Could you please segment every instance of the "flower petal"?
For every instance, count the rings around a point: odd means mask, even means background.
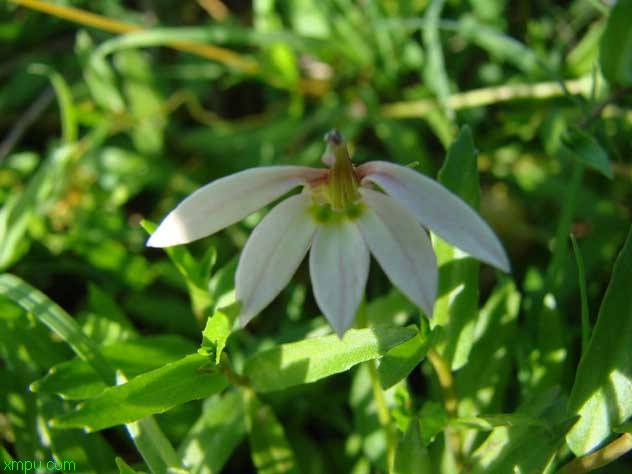
[[[240,318],[240,322],[243,327],[273,300],[287,284],[305,256],[308,250],[318,225],[309,212],[310,196],[304,193],[289,198],[276,206],[270,212],[256,227],[246,243],[239,260],[235,277],[236,299],[242,303]]]
[[[372,190],[361,188],[360,193],[368,207],[356,221],[370,250],[389,278],[401,291],[424,311],[429,318],[432,314],[437,290],[438,273],[436,259],[428,236],[415,220],[414,216],[390,197]]]
[[[147,245],[153,247],[164,247],[187,243],[214,233],[244,218],[295,187],[323,175],[327,171],[312,168],[297,166],[277,166],[250,169],[214,181],[200,188],[184,200],[172,211],[168,214],[148,240]]]
[[[346,330],[351,326],[364,293],[369,270],[370,257],[368,249],[356,225],[346,219],[341,219],[333,222],[321,225],[315,235],[310,254],[310,273],[315,298],[319,307],[338,335],[342,337]]]
[[[376,184],[414,214],[418,222],[445,240],[469,254],[506,272],[510,272],[510,264],[503,246],[487,223],[470,207],[458,197],[435,181],[408,168],[388,162],[375,161],[359,166],[356,170],[359,176]]]

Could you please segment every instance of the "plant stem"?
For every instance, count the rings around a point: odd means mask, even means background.
[[[458,397],[455,389],[453,376],[449,366],[440,354],[435,349],[431,349],[427,355],[428,360],[430,361],[437,375],[439,382],[444,394],[444,406],[449,418],[457,418]],[[461,472],[463,465],[463,456],[461,450],[461,437],[459,431],[452,427],[446,426],[445,431],[446,439],[446,443],[454,457],[455,462],[458,472]]]
[[[83,25],[92,27],[113,33],[121,34],[141,31],[145,29],[137,25],[112,19],[105,16],[89,12],[76,8],[54,4],[39,0],[9,0],[15,3],[30,9],[38,11]],[[249,73],[253,73],[259,71],[259,65],[251,60],[244,58],[240,55],[230,50],[216,46],[188,41],[173,43],[169,47],[183,51],[190,52],[231,66]]]
[[[387,469],[390,473],[394,464],[396,445],[396,438],[391,416],[379,379],[375,360],[371,360],[367,362],[369,368],[374,400],[376,405],[378,418],[381,426],[385,430],[387,443]]]
[[[588,473],[596,469],[614,461],[632,449],[632,434],[625,433],[604,447],[590,454],[573,460],[558,471],[558,474],[579,474]]]
[[[461,93],[450,95],[447,104],[451,109],[456,110],[472,108],[495,104],[501,102],[524,99],[544,99],[563,96],[564,92],[558,82],[543,82],[535,84],[525,84],[507,85],[476,89]],[[419,117],[426,115],[438,107],[437,102],[431,98],[426,100],[396,102],[382,106],[380,111],[384,117],[397,118]],[[565,85],[570,94],[586,94],[590,91],[591,80],[588,76],[579,79],[566,81]]]

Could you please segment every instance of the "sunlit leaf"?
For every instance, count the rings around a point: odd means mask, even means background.
[[[83,403],[74,411],[60,416],[52,422],[55,427],[62,428],[80,427],[90,431],[100,430],[112,426],[133,422],[152,414],[161,413],[187,401],[203,398],[222,391],[226,385],[226,379],[220,373],[209,371],[207,358],[197,354],[193,354],[155,370],[138,376],[123,385],[108,388],[98,396]]]
[[[632,281],[632,228],[615,263],[609,284],[600,307],[598,317],[587,348],[579,364],[569,403],[569,411],[581,415],[580,419],[567,436],[567,442],[577,457],[589,452],[597,447],[609,436],[613,426],[625,422],[632,414],[632,346],[629,342],[632,338],[632,305],[630,305],[630,281]]]
[[[312,382],[336,373],[342,372],[359,363],[379,357],[395,346],[415,336],[418,332],[413,328],[387,327],[364,329],[352,329],[347,331],[342,339],[335,335],[316,337],[282,345],[257,353],[245,362],[244,374],[250,379],[252,387],[259,392],[265,392],[283,389],[295,385]]]

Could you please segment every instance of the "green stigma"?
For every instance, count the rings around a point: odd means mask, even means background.
[[[341,133],[334,128],[325,135],[325,140],[327,144],[327,148],[325,153],[334,159],[329,172],[328,187],[328,195],[332,208],[337,211],[343,210],[358,200],[359,196],[357,189],[359,184],[355,175],[352,163],[344,140]]]

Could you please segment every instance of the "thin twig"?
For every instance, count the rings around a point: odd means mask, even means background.
[[[49,85],[31,104],[17,120],[11,128],[3,140],[0,144],[0,164],[10,152],[26,131],[51,103],[55,95],[53,87]]]

